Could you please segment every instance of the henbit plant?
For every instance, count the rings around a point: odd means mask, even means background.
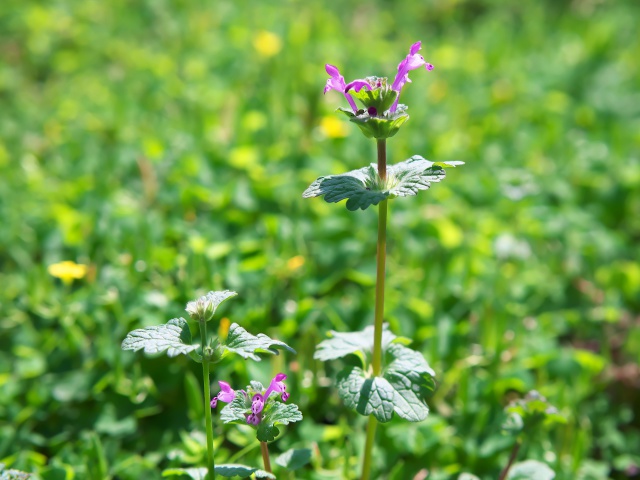
[[[171,469],[165,471],[165,475],[185,474],[196,480],[214,480],[217,473],[225,477],[239,476],[246,477],[254,473],[259,478],[276,478],[270,473],[242,465],[215,465],[211,408],[216,406],[218,400],[223,401],[233,400],[230,395],[232,391],[227,383],[221,382],[224,390],[212,400],[210,390],[210,366],[219,362],[231,354],[236,354],[245,359],[260,361],[258,353],[277,354],[279,348],[295,353],[293,349],[283,342],[271,338],[264,334],[252,335],[236,323],[231,324],[226,338],[208,336],[207,325],[222,302],[236,295],[236,292],[226,290],[210,292],[194,301],[188,303],[186,309],[191,319],[199,325],[200,339],[199,343],[193,343],[191,329],[188,321],[183,318],[175,318],[163,325],[153,326],[129,332],[121,345],[124,350],[143,351],[147,354],[166,353],[170,358],[181,354],[188,355],[195,361],[202,364],[203,373],[204,411],[207,445],[207,468]],[[269,396],[272,391],[285,392],[277,388],[284,388],[281,382],[284,378],[281,373],[272,384],[273,388],[263,395],[263,408],[254,414],[252,425],[257,425],[259,433],[270,432],[264,436],[270,441],[277,435],[276,424],[287,424],[301,419],[300,413],[294,404],[279,408]],[[262,391],[262,386],[256,382],[252,382],[250,392],[257,394]],[[243,397],[238,391],[237,398]]]
[[[515,463],[520,449],[525,440],[532,441],[547,427],[566,423],[566,418],[537,391],[531,390],[523,398],[511,402],[505,409],[507,417],[502,426],[503,432],[514,437],[514,443],[507,461],[497,480],[554,480],[555,472],[545,463],[535,460],[528,460]],[[469,473],[461,473],[457,480],[479,480],[479,477]]]
[[[407,347],[411,340],[393,335],[384,323],[384,292],[386,249],[387,200],[416,194],[445,178],[445,168],[464,164],[458,161],[432,162],[417,155],[395,165],[387,166],[386,139],[394,136],[408,119],[407,106],[398,103],[403,86],[410,81],[408,72],[423,67],[429,71],[434,67],[418,54],[422,42],[416,42],[410,48],[409,54],[400,62],[394,81],[390,86],[386,78],[376,77],[354,80],[347,85],[337,67],[327,64],[325,68],[330,76],[323,93],[336,89],[345,96],[351,108],[338,108],[357,126],[367,138],[375,138],[377,145],[377,163],[340,175],[323,176],[314,181],[303,194],[304,198],[324,196],[325,201],[332,203],[347,199],[346,208],[352,211],[378,205],[378,223],[374,325],[359,332],[344,333],[330,332],[330,338],[319,344],[314,357],[326,361],[354,354],[360,359],[361,366],[350,366],[343,369],[337,377],[338,393],[348,406],[360,414],[369,416],[363,457],[361,479],[366,480],[371,476],[373,448],[377,423],[390,421],[395,413],[403,419],[414,422],[424,420],[429,411],[424,397],[435,388],[435,374],[421,354]],[[359,109],[353,97],[364,107]]]

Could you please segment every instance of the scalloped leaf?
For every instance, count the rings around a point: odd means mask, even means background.
[[[134,350],[132,351],[144,350],[144,354],[153,354],[166,352],[169,357],[173,357],[182,354],[188,354],[199,348],[199,345],[192,343],[192,336],[187,321],[183,318],[176,318],[163,325],[146,327],[129,332],[123,341],[121,347],[124,350]]]
[[[215,474],[228,478],[235,477],[246,478],[255,473],[256,478],[266,478],[275,480],[277,478],[274,475],[262,470],[239,464],[224,464],[215,466]],[[207,468],[171,468],[163,471],[163,477],[178,475],[187,475],[194,480],[206,480]]]
[[[284,468],[290,471],[293,471],[301,468],[308,464],[311,460],[312,453],[311,449],[304,448],[302,449],[291,449],[281,454],[275,459],[275,463]]]
[[[426,190],[435,182],[440,182],[445,176],[445,165],[451,167],[464,164],[458,161],[446,162],[431,162],[417,155],[405,161],[387,167],[387,180],[383,183],[378,174],[377,165],[373,163],[367,167],[351,171],[343,174],[319,177],[303,192],[303,198],[323,196],[328,203],[336,203],[346,199],[346,206],[348,210],[365,209],[385,199],[415,195],[421,190]]]
[[[547,465],[539,461],[533,460],[528,460],[526,461],[517,463],[512,466],[507,476],[507,480],[551,480],[555,478],[555,472]]]
[[[424,399],[427,394],[435,388],[434,373],[422,355],[402,345],[391,343],[386,350],[384,358],[393,360],[384,370],[382,377],[372,377],[366,374],[364,370],[358,367],[350,366],[344,369],[338,376],[338,390],[340,396],[350,408],[363,415],[368,415],[372,414],[382,423],[390,421],[395,413],[403,419],[413,422],[424,420],[429,413],[429,409]]]
[[[220,346],[223,350],[222,359],[231,353],[235,353],[246,359],[248,358],[259,362],[262,359],[255,353],[266,353],[275,355],[279,354],[278,348],[285,349],[295,354],[297,352],[285,343],[281,341],[273,339],[264,334],[260,333],[256,336],[248,332],[236,323],[233,323],[230,327],[226,342]]]
[[[329,330],[328,335],[330,338],[323,341],[317,346],[314,354],[314,358],[322,361],[326,361],[335,359],[359,352],[366,353],[373,350],[374,334],[374,326],[368,326],[363,331],[343,333]],[[396,339],[405,340],[398,337],[388,330],[388,324],[383,324],[382,341],[383,350]]]

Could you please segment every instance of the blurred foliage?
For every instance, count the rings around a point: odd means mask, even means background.
[[[3,0],[0,14],[0,462],[47,479],[159,479],[163,468],[203,466],[205,451],[197,366],[186,359],[148,358],[119,350],[126,332],[181,316],[186,301],[209,290],[234,289],[241,295],[219,312],[251,331],[261,331],[290,344],[300,353],[254,364],[237,360],[220,363],[213,376],[239,383],[285,371],[305,419],[274,444],[272,455],[294,448],[312,448],[312,467],[296,471],[296,478],[353,478],[366,421],[343,407],[331,382],[334,366],[313,361],[313,350],[328,330],[358,330],[372,322],[376,211],[356,212],[318,200],[301,200],[301,193],[319,175],[341,173],[375,161],[375,145],[333,112],[344,100],[333,92],[323,98],[324,62],[337,65],[348,80],[395,69],[413,42],[422,39],[424,57],[436,66],[433,72],[416,71],[402,95],[412,118],[389,143],[391,164],[418,154],[432,160],[464,160],[467,165],[421,196],[391,203],[386,316],[395,334],[410,337],[436,371],[439,388],[430,400],[432,414],[419,425],[393,421],[378,430],[377,467],[393,479],[451,479],[466,471],[494,480],[509,455],[510,439],[500,433],[505,404],[535,387],[568,419],[537,443],[522,447],[521,459],[544,460],[562,480],[637,477],[640,464],[640,328],[640,268],[637,245],[640,238],[640,38],[637,33],[640,4],[634,0],[468,0],[305,2],[162,0]],[[242,427],[215,423],[217,461],[261,465],[253,436]],[[47,274],[47,266],[67,260],[88,266],[85,277],[67,284]]]

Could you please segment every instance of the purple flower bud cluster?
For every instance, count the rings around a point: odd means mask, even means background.
[[[344,78],[340,73],[337,67],[326,63],[325,70],[330,77],[327,81],[324,91],[325,95],[329,90],[336,90],[344,94],[355,114],[358,110],[352,95],[348,93],[351,90],[358,92],[363,88],[370,90],[380,88],[382,85],[379,80],[372,84],[368,79],[358,79],[346,84]],[[401,90],[406,83],[411,82],[409,78],[409,72],[423,66],[429,71],[433,70],[434,66],[426,61],[418,52],[421,48],[421,42],[419,41],[411,45],[409,54],[402,60],[398,66],[397,73],[391,88],[398,93],[398,97],[390,108],[391,114],[396,111]],[[380,114],[384,112],[375,112],[375,114]]]
[[[280,398],[285,403],[290,396],[286,389],[284,382],[287,376],[283,373],[279,373],[272,379],[268,388],[262,393],[254,393],[251,399],[251,404],[250,411],[252,412],[245,415],[247,423],[253,425],[258,425],[262,419],[262,413],[269,398],[272,393],[280,394]],[[219,380],[221,391],[211,401],[211,408],[216,408],[218,401],[229,403],[233,401],[236,396],[236,392],[232,389],[228,383]],[[243,394],[246,399],[248,394],[243,390],[238,391]]]

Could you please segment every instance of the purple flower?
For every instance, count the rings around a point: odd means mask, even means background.
[[[218,400],[228,403],[232,402],[235,397],[235,392],[228,383],[219,380],[219,383],[221,390],[216,397],[211,400],[211,408],[216,408]]]
[[[354,100],[346,91],[346,87],[345,83],[344,78],[340,73],[337,67],[326,63],[325,68],[326,72],[330,75],[330,78],[328,79],[323,93],[325,94],[331,90],[336,90],[344,94],[345,97],[349,103],[355,113],[358,110]]]
[[[263,410],[265,402],[265,397],[262,396],[264,395],[259,394],[255,394],[252,399],[252,404],[251,409],[253,414],[258,414]]]
[[[419,41],[411,46],[409,54],[405,58],[398,66],[398,70],[392,86],[392,89],[398,92],[398,98],[403,87],[408,82],[412,82],[409,78],[409,71],[425,66],[426,70],[429,71],[433,70],[434,66],[424,60],[424,58],[417,53],[421,48],[421,42]],[[398,99],[395,102],[390,111],[394,112],[398,103]]]
[[[375,77],[369,77],[366,79],[357,79],[345,85],[345,81],[335,66],[327,64],[325,67],[327,72],[331,77],[327,81],[324,92],[334,89],[343,93],[347,99],[355,114],[359,112],[349,91],[359,92],[364,88],[371,90],[381,88],[386,88],[386,80]],[[411,45],[409,54],[399,63],[396,76],[390,89],[398,93],[397,98],[389,110],[393,114],[396,110],[401,90],[406,83],[411,82],[409,76],[409,72],[423,66],[429,71],[434,69],[433,65],[427,62],[418,52],[421,48],[421,42],[419,41]],[[373,114],[369,111],[370,116],[382,115],[384,112],[374,112]],[[367,104],[367,109],[371,106]]]
[[[264,394],[264,398],[267,399],[272,392],[282,393],[281,397],[284,402],[289,398],[289,394],[286,391],[286,386],[283,382],[287,376],[282,373],[278,373],[272,380],[269,387]]]

